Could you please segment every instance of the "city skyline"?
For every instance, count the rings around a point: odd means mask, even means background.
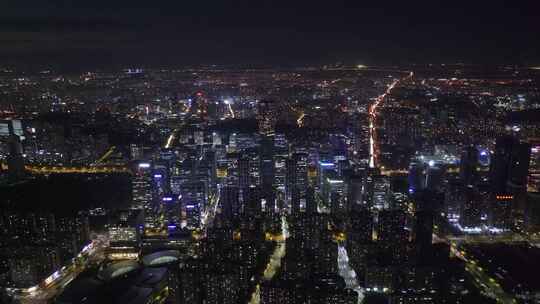
[[[540,59],[536,9],[532,2],[403,2],[303,1],[161,2],[31,0],[0,3],[0,304],[309,304],[540,304],[540,287],[536,275],[540,270]]]

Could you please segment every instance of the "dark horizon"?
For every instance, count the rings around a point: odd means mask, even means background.
[[[377,3],[363,4],[346,1],[323,2],[319,1],[286,3],[266,1],[253,2],[215,3],[201,0],[197,3],[153,3],[118,1],[113,2],[97,1],[73,4],[67,1],[27,1],[23,3],[4,2],[0,10],[0,43],[0,65],[55,66],[62,68],[117,67],[129,65],[151,66],[217,64],[289,65],[324,64],[341,61],[352,64],[466,63],[534,65],[540,63],[540,41],[537,36],[535,22],[537,15],[532,1],[522,1],[521,5],[506,6],[504,1],[493,1],[488,4],[457,2],[440,4],[423,1],[386,5]]]

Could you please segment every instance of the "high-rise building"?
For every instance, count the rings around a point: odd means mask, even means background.
[[[243,189],[242,194],[242,208],[241,213],[248,215],[248,218],[259,217],[262,213],[262,202],[264,198],[264,194],[261,187],[252,187]]]
[[[315,198],[315,189],[311,186],[307,187],[306,196],[305,202],[306,200],[306,206],[305,210],[307,214],[314,214],[318,212],[317,207],[317,202]]]
[[[490,173],[491,193],[495,195],[503,195],[508,194],[508,187],[509,183],[513,184],[519,187],[525,187],[527,179],[529,164],[530,164],[531,148],[530,144],[521,142],[516,138],[511,136],[504,136],[497,139],[495,150],[491,164]]]
[[[261,183],[263,195],[265,199],[269,201],[273,200],[274,194],[275,167],[274,156],[274,136],[263,136],[261,140],[260,153],[260,171]]]
[[[217,154],[215,151],[209,150],[204,153],[204,157],[200,164],[199,165],[199,169],[205,171],[208,178],[209,184],[209,188],[213,191],[214,191],[217,185]]]
[[[203,300],[203,289],[204,275],[203,271],[205,264],[201,260],[197,259],[189,259],[181,265],[180,270],[180,282],[179,291],[181,302],[179,303],[201,303]]]
[[[417,191],[419,191],[425,188],[426,178],[426,171],[425,166],[423,163],[419,162],[413,162],[410,164],[409,171],[408,179],[409,187],[409,193],[412,194]]]
[[[372,175],[371,178],[372,178],[371,189],[368,188],[371,193],[371,198],[372,206],[380,210],[385,209],[390,207],[391,187],[390,181],[389,177],[382,175]]]
[[[14,287],[25,288],[30,288],[40,283],[50,274],[60,267],[61,259],[58,249],[54,246],[35,246],[26,246],[14,248],[11,249],[11,255],[8,260],[10,280]]]
[[[140,249],[141,234],[142,232],[144,220],[144,212],[140,209],[130,209],[128,210],[121,210],[116,212],[111,219],[111,221],[108,226],[108,236],[110,244],[109,248],[107,250],[107,257],[112,260],[134,259],[138,258],[138,253]]]
[[[257,107],[258,114],[257,116],[259,124],[259,133],[263,135],[270,136],[274,134],[275,130],[275,125],[277,121],[278,116],[277,106],[278,106],[277,102],[267,100],[263,100],[258,102]]]
[[[298,192],[295,194],[295,198],[304,198],[307,189],[308,183],[307,171],[308,157],[307,153],[294,153],[286,162],[286,169],[285,192],[286,196],[285,197],[287,202],[292,202],[293,192]]]
[[[406,219],[406,215],[404,211],[395,209],[391,209],[389,210],[383,210],[378,213],[377,230],[377,241],[384,243],[391,244],[402,244],[408,240],[408,233],[405,229]]]
[[[250,185],[250,159],[247,157],[243,157],[238,160],[238,185],[240,189],[248,188]]]
[[[192,180],[194,181],[187,182],[182,185],[181,196],[180,194],[181,208],[182,212],[185,214],[185,218],[188,228],[191,229],[199,228],[201,221],[201,214],[207,204],[208,196],[208,192],[207,183],[203,181],[197,180]],[[174,197],[173,202],[174,204]]]
[[[143,145],[139,144],[130,144],[130,155],[132,160],[138,160],[143,158],[144,156],[144,149]]]
[[[333,173],[331,172],[335,172],[335,165],[333,162],[329,161],[319,161],[317,165],[317,185],[318,189],[322,189],[325,178],[328,175]]]
[[[531,156],[528,175],[528,181],[527,188],[528,192],[540,192],[540,141],[535,141],[531,143]]]
[[[478,178],[477,165],[478,167],[478,151],[476,147],[472,146],[467,146],[464,150],[461,157],[460,166],[460,177],[464,185],[470,185],[475,184]]]
[[[370,210],[366,208],[356,208],[350,212],[348,221],[346,225],[347,236],[347,240],[348,240],[364,244],[368,243],[372,241],[373,231],[373,216]]]
[[[424,191],[416,192],[413,197],[415,205],[415,209],[413,233],[413,239],[418,261],[427,263],[427,262],[431,261],[432,249],[433,231],[434,219],[436,212],[443,203],[438,200],[443,200],[445,196],[439,195],[435,191],[426,190]]]
[[[462,205],[461,206],[461,211],[459,219],[459,223],[462,227],[467,228],[478,227],[481,225],[482,207],[483,207],[481,194],[479,192],[477,188],[471,185],[468,185],[464,187],[460,187],[461,191],[460,196]]]
[[[153,213],[151,209],[152,191],[152,182],[151,167],[150,163],[139,163],[138,169],[135,173],[132,178],[132,198],[133,202],[132,207],[139,209],[147,209],[149,217]]]
[[[361,207],[366,207],[367,203],[365,199],[365,194],[367,190],[366,187],[366,180],[365,175],[355,175],[351,176],[348,180],[347,191],[347,202],[349,211],[357,209]]]
[[[495,228],[501,229],[508,230],[512,228],[514,223],[514,219],[512,216],[512,204],[514,196],[509,194],[505,195],[499,194],[501,195],[495,195],[493,199],[490,204],[491,205],[490,212],[489,221],[491,226]]]
[[[494,155],[491,162],[490,173],[491,198],[490,207],[490,222],[494,227],[504,229],[512,229],[514,220],[522,222],[525,206],[525,196],[527,184],[527,179],[530,162],[531,152],[531,146],[529,143],[521,142],[516,138],[512,136],[504,136],[497,139]]]
[[[441,190],[443,179],[445,172],[445,168],[438,164],[432,164],[434,165],[429,165],[427,169],[426,180],[426,189],[428,189],[432,191],[436,191]]]
[[[526,232],[533,235],[540,233],[540,192],[527,192],[527,208],[525,214],[525,226]]]
[[[240,192],[238,187],[232,186],[226,186],[221,189],[221,195],[220,202],[222,210],[226,218],[230,220],[238,217],[241,212],[240,199]]]
[[[341,178],[338,178],[334,173],[333,175],[327,176],[323,182],[322,192],[322,196],[323,200],[330,208],[332,213],[342,213],[347,211],[346,194],[347,193],[345,181]]]
[[[190,110],[192,115],[204,121],[208,120],[209,113],[209,101],[208,99],[203,92],[197,92],[191,99],[191,105]]]
[[[509,183],[516,186],[520,188],[526,188],[527,182],[527,178],[529,171],[531,152],[532,151],[530,143],[520,142],[513,148],[511,162],[509,168]]]
[[[223,272],[217,269],[207,273],[205,280],[205,291],[206,299],[204,303],[213,304],[234,304],[240,301],[239,297],[240,291],[239,287],[238,274],[231,270]]]
[[[7,158],[8,172],[9,178],[14,180],[19,179],[25,176],[25,168],[24,163],[23,150],[21,142],[21,135],[19,135],[17,129],[21,128],[20,127],[20,121],[16,120],[9,120],[8,123],[8,133],[9,138],[8,142],[9,150],[9,154]]]

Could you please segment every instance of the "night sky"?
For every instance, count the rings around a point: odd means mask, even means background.
[[[154,1],[92,0],[83,1],[29,0],[2,0],[0,4],[0,63],[65,67],[69,68],[144,65],[249,64],[259,65],[328,63],[340,60],[350,63],[381,64],[445,62],[538,64],[540,60],[540,9],[534,7],[534,1],[388,1],[348,1],[328,0],[324,1],[196,0]]]

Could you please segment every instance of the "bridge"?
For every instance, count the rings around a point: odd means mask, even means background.
[[[123,173],[127,173],[131,174],[132,172],[128,166],[124,165],[105,164],[105,163],[117,150],[115,146],[112,146],[104,153],[105,154],[93,163],[88,165],[69,165],[65,166],[61,165],[52,165],[30,164],[25,164],[25,171],[31,174],[37,175],[58,174],[100,174]],[[8,165],[4,162],[0,162],[0,171],[8,170]]]
[[[29,164],[24,166],[27,173],[37,175],[60,174],[100,174],[121,173],[125,173],[132,174],[132,171],[126,166],[115,165],[101,166],[65,166],[43,165]],[[1,171],[8,170],[8,166],[4,163],[0,163],[0,167]]]
[[[32,174],[44,175],[49,174],[99,174],[122,173],[126,173],[130,174],[133,172],[126,166],[111,165],[105,166],[59,166],[37,165],[25,165],[25,170]]]

